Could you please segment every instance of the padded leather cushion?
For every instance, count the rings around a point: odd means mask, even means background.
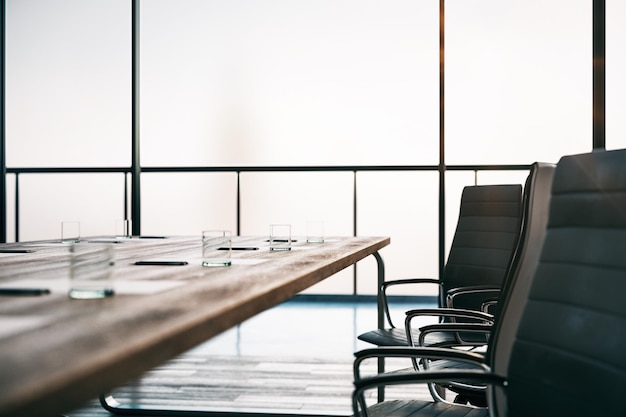
[[[501,286],[516,246],[520,232],[522,189],[520,184],[506,185],[470,186],[464,188],[459,218],[442,280],[444,291],[469,285],[484,285]],[[479,310],[483,297],[467,296],[456,299],[454,307]]]
[[[406,346],[408,344],[404,328],[391,328],[389,329],[378,329],[366,332],[358,336],[360,340],[380,346]],[[456,341],[455,337],[451,334],[438,333],[435,335],[429,336],[429,345],[436,346],[455,343]],[[416,341],[419,339],[419,332],[415,331],[413,335]]]
[[[388,329],[377,329],[363,333],[358,336],[358,339],[379,346],[408,346],[405,330],[400,328],[390,328]]]
[[[624,297],[626,286],[626,150],[563,157],[558,165],[554,177],[547,234],[527,304],[522,316],[510,359],[508,396],[509,416],[626,416],[626,304]]]

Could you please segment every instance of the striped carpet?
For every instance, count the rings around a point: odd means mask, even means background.
[[[153,409],[193,409],[229,411],[260,411],[264,412],[326,414],[341,416],[351,415],[352,372],[353,352],[372,346],[356,339],[357,335],[371,329],[376,320],[376,303],[324,302],[306,302],[294,300],[287,302],[260,314],[152,371],[139,380],[115,390],[112,394],[125,408],[141,406]],[[95,399],[84,407],[65,414],[70,417],[109,417],[109,413]],[[392,394],[402,398],[431,398],[424,386],[419,386],[404,390],[394,387],[388,390],[388,397]],[[413,303],[392,305],[392,310],[403,316],[405,310],[418,307]],[[411,365],[407,362],[390,362],[387,369],[403,368]],[[376,363],[366,364],[374,374]],[[268,340],[268,328],[273,336]],[[434,307],[425,303],[422,307]]]
[[[185,354],[152,371],[141,379],[116,390],[111,395],[125,408],[139,407],[154,409],[179,409],[246,412],[253,411],[285,413],[301,413],[343,416],[351,415],[352,371],[352,358],[338,359],[328,359],[226,356],[220,355]],[[424,386],[407,388],[391,387],[386,395],[403,398],[431,398]],[[110,414],[95,400],[83,408],[66,414],[70,417],[104,417]],[[375,363],[366,365],[367,372],[375,372]],[[389,367],[406,365],[392,362]],[[375,392],[369,396],[374,402]]]

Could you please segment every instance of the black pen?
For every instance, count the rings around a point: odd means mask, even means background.
[[[149,261],[151,260],[148,260],[144,261],[137,261],[133,264],[142,266],[146,265],[161,266],[183,266],[188,264],[188,262],[186,261],[177,261],[171,260],[173,261],[165,260],[157,260]]]
[[[50,293],[50,290],[46,288],[0,288],[0,295],[21,296],[34,296],[48,294]]]
[[[28,249],[0,249],[0,253],[29,253],[33,252],[32,250]]]
[[[257,250],[260,248],[256,247],[250,247],[238,246],[235,246],[231,247],[231,250]],[[218,250],[227,250],[230,248],[226,247],[219,247]]]
[[[106,243],[119,244],[123,242],[122,240],[113,240],[101,239],[98,239],[94,240],[90,240],[86,242],[91,243]]]

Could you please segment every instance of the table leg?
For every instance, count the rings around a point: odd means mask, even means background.
[[[383,300],[382,285],[385,280],[385,274],[384,263],[379,253],[375,252],[373,255],[377,262],[378,273],[377,276],[378,281],[377,300],[377,325],[379,329],[384,329],[385,324],[383,304]],[[384,373],[385,369],[385,361],[384,357],[378,357],[378,374]],[[378,389],[378,402],[384,401],[384,395],[385,387],[381,385]]]

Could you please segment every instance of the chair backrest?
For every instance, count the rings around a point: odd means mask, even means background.
[[[556,164],[537,162],[532,165],[524,187],[522,215],[522,224],[519,241],[496,308],[496,319],[491,336],[492,340],[497,340],[497,343],[490,343],[487,355],[487,360],[490,365],[493,361],[494,356],[498,355],[498,367],[503,370],[502,375],[508,368],[509,358],[517,328],[523,309],[525,305],[537,265],[548,222],[548,216],[552,182]],[[496,406],[502,409],[506,408],[506,398],[499,390]]]
[[[462,287],[481,285],[501,286],[514,252],[520,232],[522,189],[520,184],[466,186],[462,193],[459,218],[449,254],[442,277],[442,298],[450,289]],[[480,310],[483,299],[481,296],[467,296],[454,305],[454,307]],[[445,299],[441,299],[440,305],[445,306]]]
[[[506,395],[507,410],[497,415],[514,417],[529,416],[626,416],[626,357],[626,303],[623,295],[626,290],[626,149],[562,157],[554,174],[547,229],[539,260],[517,330],[508,362]],[[502,370],[497,353],[493,365],[495,373]]]
[[[490,366],[496,348],[499,348],[498,352],[500,363],[504,364],[508,359],[507,351],[510,355],[511,346],[528,292],[537,263],[547,224],[549,204],[552,180],[556,164],[537,162],[532,164],[523,189],[521,223],[519,237],[511,260],[508,266],[495,309],[495,321],[491,331],[490,340],[497,340],[498,343],[489,343],[485,362]],[[461,394],[471,401],[472,391],[449,387],[454,391]],[[470,333],[462,334],[458,336],[467,343],[476,340],[476,336]],[[498,392],[498,404],[501,408],[506,401],[502,393]],[[481,392],[474,400],[474,404],[485,401]]]

